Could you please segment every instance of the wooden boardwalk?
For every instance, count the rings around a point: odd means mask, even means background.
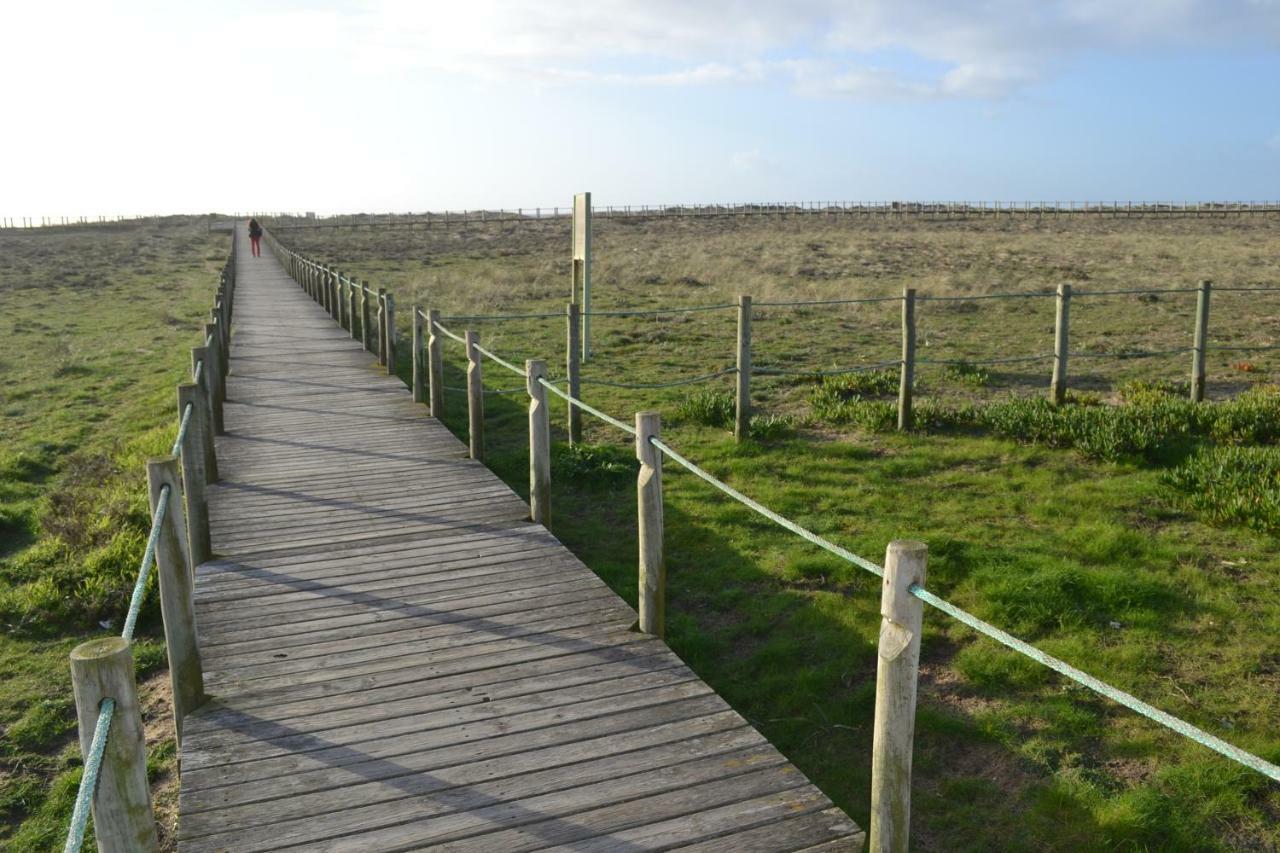
[[[197,624],[211,701],[186,720],[182,745],[179,843],[181,851],[332,850],[730,850],[736,851],[861,850],[862,832],[657,639],[634,632],[635,613],[546,530],[527,521],[528,507],[425,410],[289,278],[264,245],[262,259],[250,258],[241,232],[225,434],[216,440],[221,481],[209,490],[214,559],[197,569]]]

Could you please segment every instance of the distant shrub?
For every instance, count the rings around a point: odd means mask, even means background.
[[[990,380],[990,373],[986,368],[964,361],[960,361],[947,365],[944,371],[944,376],[951,381],[973,387],[982,387],[988,384]]]
[[[886,370],[873,370],[834,376],[823,377],[821,387],[830,394],[845,399],[895,396],[898,392],[900,379],[898,371]]]
[[[1187,398],[1189,394],[1189,386],[1186,382],[1167,380],[1138,380],[1125,381],[1118,389],[1119,397],[1126,402],[1143,402],[1166,397],[1174,397]]]
[[[734,395],[725,391],[702,390],[684,398],[677,406],[675,416],[678,422],[693,423],[711,427],[727,427],[733,422],[736,405]]]

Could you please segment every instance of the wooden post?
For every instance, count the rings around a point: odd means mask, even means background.
[[[193,378],[198,364],[202,365],[199,383],[204,391],[204,397],[209,413],[209,419],[215,434],[223,434],[220,413],[214,398],[215,379],[214,372],[210,367],[211,360],[208,347],[191,347],[192,368]]]
[[[579,357],[580,339],[580,316],[579,307],[576,302],[570,302],[566,307],[567,329],[566,354],[566,371],[569,395],[576,399],[581,399],[580,367]],[[582,420],[581,411],[572,403],[567,403],[568,435],[570,444],[576,444],[582,441]]]
[[[411,308],[412,326],[411,355],[412,378],[411,382],[413,401],[417,403],[422,403],[426,401],[425,386],[423,317],[419,306],[415,304]]]
[[[751,322],[752,316],[751,297],[747,295],[739,295],[738,302],[737,347],[736,362],[736,401],[734,435],[736,441],[741,442],[749,438],[751,358]]]
[[[183,719],[205,701],[202,670],[196,635],[193,599],[194,564],[185,546],[185,523],[176,457],[147,460],[150,505],[154,519],[163,488],[168,487],[166,516],[158,537],[155,555],[160,591],[161,605],[173,696],[175,723],[179,745],[182,737]]]
[[[226,373],[228,362],[226,355],[226,345],[219,336],[218,322],[205,325],[206,339],[211,339],[209,355],[214,369],[211,375],[211,400],[216,407],[220,423],[221,422],[223,406],[225,401]]]
[[[1069,308],[1071,293],[1071,284],[1060,284],[1057,289],[1053,372],[1050,391],[1050,399],[1056,405],[1062,405],[1065,401],[1067,382],[1067,366],[1069,347]]]
[[[395,304],[393,294],[387,292],[384,297],[384,319],[383,323],[384,341],[382,346],[386,371],[390,375],[394,375],[396,368],[396,348],[397,340],[395,320]]]
[[[578,293],[581,293],[582,318],[581,333],[581,358],[584,363],[590,358],[591,265],[592,249],[591,231],[591,192],[575,194],[572,209],[573,291],[572,302],[579,302]]]
[[[340,270],[335,269],[335,302],[336,318],[340,327],[346,330],[349,326],[350,317],[346,312],[346,307],[347,301],[344,289],[343,277]]]
[[[187,406],[191,405],[191,415],[180,447],[183,483],[186,503],[187,539],[193,567],[209,560],[211,553],[211,543],[206,489],[208,481],[205,451],[208,430],[207,410],[202,411],[202,403],[199,386],[186,382],[178,386],[177,392],[179,419],[183,416]]]
[[[898,431],[910,430],[912,423],[912,393],[913,389],[916,335],[915,328],[915,288],[905,288],[903,292],[902,313],[902,360],[901,364],[898,415]]]
[[[484,459],[484,418],[481,356],[474,346],[479,342],[479,333],[472,330],[466,330],[464,337],[468,363],[467,374],[469,444],[470,457],[479,460]]]
[[[908,850],[912,751],[923,604],[908,591],[912,583],[923,587],[926,579],[927,548],[923,543],[912,541],[893,541],[887,548],[881,605],[882,622],[879,635],[872,763],[872,794],[869,850],[873,853],[904,853]]]
[[[377,314],[376,324],[377,334],[377,354],[378,364],[385,366],[387,362],[386,342],[387,338],[385,326],[386,314],[386,296],[387,292],[385,288],[379,288],[377,292],[376,310]]]
[[[358,288],[354,279],[348,279],[348,328],[352,339],[359,339],[360,331],[357,327],[356,319],[358,310]]]
[[[101,853],[128,853],[159,850],[146,770],[145,738],[136,691],[134,662],[129,641],[115,636],[89,641],[78,646],[70,654],[72,683],[76,706],[82,755],[88,756],[103,699],[112,698],[115,704],[92,807],[95,838]]]
[[[528,416],[529,426],[530,520],[550,528],[550,430],[546,388],[538,381],[547,377],[546,361],[541,360],[526,360],[526,384],[530,399]]]
[[[444,418],[444,401],[442,347],[442,341],[437,328],[440,315],[438,309],[428,309],[427,316],[427,370],[429,383],[430,413],[433,418],[440,419]]]
[[[366,280],[361,282],[361,322],[362,342],[364,349],[368,352],[373,352],[372,344],[371,313],[370,299],[372,294]]]
[[[650,443],[650,438],[660,437],[661,414],[653,411],[636,413],[636,455],[641,464],[637,484],[639,556],[639,627],[641,631],[660,637],[665,634],[665,577],[666,571],[663,546],[664,518],[662,483],[662,452]]]
[[[1191,400],[1195,402],[1203,401],[1205,393],[1205,368],[1211,280],[1200,280],[1198,290],[1197,299],[1196,322],[1193,345],[1193,357],[1191,373]]]

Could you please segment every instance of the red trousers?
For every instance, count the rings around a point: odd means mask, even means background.
[[[251,244],[251,255],[255,257],[260,257],[260,237],[254,236],[250,236]]]

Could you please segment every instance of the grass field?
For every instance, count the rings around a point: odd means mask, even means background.
[[[0,847],[15,850],[60,850],[81,771],[68,666],[69,650],[85,639],[119,631],[149,527],[143,461],[167,453],[177,427],[175,385],[189,376],[189,348],[197,345],[230,243],[227,234],[210,234],[205,219],[174,218],[157,223],[58,228],[0,235],[0,535],[0,839]],[[148,602],[135,651],[142,686],[152,767],[165,815],[173,815],[172,788],[164,785],[173,764],[172,718],[166,707],[163,646],[155,601]]]
[[[1215,476],[1213,466],[1187,467],[1193,455],[1240,439],[1197,426],[1106,462],[1082,450],[1013,441],[985,428],[943,428],[902,436],[819,413],[813,381],[773,379],[755,384],[760,409],[790,418],[741,447],[703,414],[697,386],[654,391],[586,385],[586,399],[624,418],[644,407],[663,411],[668,440],[722,478],[835,541],[876,560],[890,538],[920,537],[930,545],[930,588],[1099,676],[1273,761],[1280,759],[1280,616],[1274,534],[1190,501],[1177,476],[1195,485]],[[173,385],[184,376],[228,243],[195,218],[149,225],[0,234],[0,606],[1,846],[39,851],[60,845],[80,772],[65,655],[78,641],[118,628],[147,527],[142,460],[166,451],[176,425]],[[934,613],[926,614],[913,821],[919,849],[1273,849],[1280,841],[1280,794],[1276,786],[996,648]],[[1273,222],[1229,220],[1048,224],[855,224],[804,219],[780,222],[601,223],[596,238],[595,302],[597,310],[725,303],[746,291],[760,301],[894,294],[907,284],[938,295],[1050,289],[1065,280],[1084,288],[1273,284],[1280,280],[1280,238]],[[878,585],[668,467],[667,485],[670,644],[841,805],[866,824]],[[561,224],[402,232],[282,232],[290,243],[397,293],[404,341],[414,299],[449,313],[562,311],[568,289],[568,231]],[[625,437],[587,418],[589,449],[555,448],[552,529],[623,595],[635,601],[634,466]],[[733,311],[652,318],[598,318],[586,378],[642,382],[709,372],[733,361]],[[897,305],[881,308],[759,309],[756,362],[809,370],[896,357]],[[1052,300],[927,303],[921,307],[921,349],[970,360],[1051,348]],[[1194,297],[1161,294],[1154,303],[1114,296],[1073,304],[1074,349],[1104,352],[1189,346]],[[957,406],[1044,393],[1048,363],[1041,370],[991,371],[985,381],[939,367],[921,369],[920,399]],[[519,394],[488,397],[490,464],[521,492],[526,491],[525,416]],[[1272,345],[1280,296],[1215,294],[1211,339]],[[1111,401],[1131,379],[1185,380],[1189,357],[1090,361],[1078,388]],[[164,661],[151,607],[137,655],[148,686],[154,776],[161,783],[172,765],[171,723],[156,681]],[[563,358],[563,322],[477,323],[486,343],[508,358]],[[1224,398],[1275,381],[1280,359],[1210,357],[1210,395]],[[1248,440],[1269,441],[1272,407],[1250,403]],[[463,397],[449,394],[448,424],[465,431]],[[449,384],[460,387],[461,347],[448,342]],[[486,364],[488,387],[502,391],[522,383]],[[1179,413],[1139,424],[1158,440]]]
[[[708,413],[723,409],[729,378],[699,387],[651,390],[584,384],[585,399],[626,420],[638,409],[662,410],[667,440],[720,477],[796,521],[876,560],[891,538],[921,538],[930,545],[929,588],[1058,656],[1269,759],[1280,760],[1280,565],[1266,513],[1251,507],[1239,518],[1196,505],[1180,482],[1238,495],[1241,482],[1274,502],[1280,477],[1273,455],[1260,480],[1218,478],[1187,461],[1275,440],[1277,357],[1210,354],[1210,397],[1245,399],[1199,412],[1150,385],[1186,379],[1190,357],[1076,360],[1072,424],[1041,424],[1042,413],[1016,399],[1044,395],[1050,370],[921,370],[919,399],[984,412],[980,426],[937,415],[938,427],[904,436],[875,430],[871,417],[837,418],[819,406],[815,383],[794,377],[755,382],[754,404],[788,420],[760,426],[760,439],[737,446]],[[1280,792],[1274,784],[979,639],[939,614],[926,613],[912,834],[920,849],[1274,849],[1280,842]],[[719,304],[745,291],[759,302],[897,294],[906,284],[938,296],[1049,289],[1066,280],[1081,289],[1192,287],[1200,277],[1237,288],[1280,283],[1280,235],[1271,221],[882,224],[798,221],[605,223],[596,230],[595,310]],[[878,596],[876,579],[813,549],[669,465],[667,479],[668,638],[674,648],[856,819],[866,822]],[[405,341],[410,305],[417,301],[449,315],[562,311],[569,274],[567,229],[545,225],[404,231],[283,232],[287,244],[396,293]],[[552,529],[628,600],[635,599],[634,468],[625,436],[587,417],[588,449],[555,448]],[[586,378],[641,383],[706,373],[732,364],[734,315],[728,310],[644,318],[597,318]],[[898,306],[757,310],[755,363],[810,370],[894,359],[898,345]],[[1052,299],[924,302],[920,319],[922,353],[969,361],[1052,349]],[[1194,295],[1083,297],[1073,303],[1073,350],[1107,353],[1189,347]],[[1214,295],[1211,341],[1263,346],[1274,344],[1280,296],[1220,293]],[[489,463],[518,490],[526,491],[524,404],[519,393],[486,397]],[[563,321],[445,322],[457,331],[470,325],[506,359],[563,359]],[[453,391],[446,397],[449,426],[465,433],[465,400]],[[460,347],[447,341],[448,385],[462,386]],[[490,363],[485,384],[497,392],[522,385]],[[878,404],[875,388],[858,388],[855,413]],[[1010,439],[1034,426],[1039,442]]]

